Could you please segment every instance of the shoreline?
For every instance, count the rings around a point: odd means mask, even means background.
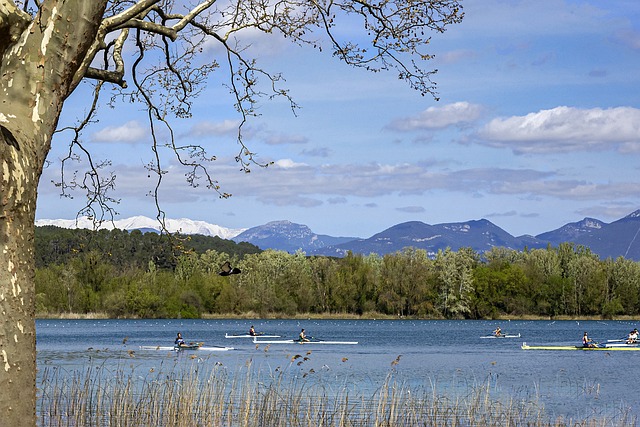
[[[272,313],[264,316],[249,311],[249,313],[233,314],[235,313],[222,314],[204,313],[198,320],[218,320],[231,319],[254,320],[258,319],[273,320],[279,319],[294,320],[374,320],[457,320],[453,319],[434,318],[410,316],[395,316],[378,313],[365,313],[361,315],[342,313],[327,313],[323,314],[313,313],[308,313],[292,315],[287,315]],[[640,321],[640,316],[632,316],[622,315],[611,318],[604,318],[600,316],[535,316],[531,315],[511,316],[503,315],[492,319],[458,319],[462,320],[479,320],[512,321],[542,320],[553,321]],[[105,313],[94,312],[90,313],[77,313],[41,314],[35,316],[35,320],[50,320],[54,319],[61,320],[104,320],[108,319],[131,320],[141,320],[147,318],[131,317],[110,317]]]

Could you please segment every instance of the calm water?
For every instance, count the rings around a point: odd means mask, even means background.
[[[226,352],[197,352],[201,363],[220,363],[233,373],[251,359],[256,367],[267,372],[290,364],[291,355],[313,351],[303,366],[290,367],[293,373],[313,370],[338,388],[346,386],[366,392],[376,390],[393,367],[398,376],[413,387],[436,391],[443,394],[465,392],[473,385],[490,384],[492,396],[497,398],[511,396],[518,400],[539,400],[551,416],[577,417],[583,419],[589,416],[615,416],[627,411],[640,419],[640,382],[638,376],[640,352],[524,351],[519,347],[524,340],[529,344],[578,345],[585,330],[595,341],[622,338],[638,324],[630,322],[602,321],[515,321],[505,322],[483,321],[337,320],[257,320],[253,321],[235,320],[38,320],[36,324],[39,373],[46,366],[59,367],[66,371],[82,370],[90,364],[124,367],[142,372],[168,365],[194,363],[186,352],[140,350],[140,346],[171,346],[178,331],[186,341],[204,341],[206,346],[233,346],[235,350]],[[225,339],[225,333],[243,333],[252,323],[258,332],[278,334],[285,338],[295,338],[302,327],[315,338],[342,341],[358,341],[359,345],[323,345],[273,344],[265,351],[264,344],[258,347],[249,339]],[[520,339],[481,339],[499,325],[508,334],[522,334]],[[391,365],[401,355],[399,363]]]

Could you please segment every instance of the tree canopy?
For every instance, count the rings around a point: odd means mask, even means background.
[[[401,251],[380,256],[348,253],[345,258],[328,258],[273,250],[245,252],[242,244],[219,245],[218,239],[209,239],[210,245],[194,250],[175,251],[155,233],[127,233],[122,231],[54,230],[38,228],[36,254],[41,262],[36,275],[36,305],[39,316],[55,316],[66,313],[104,313],[111,317],[179,317],[234,316],[289,317],[297,315],[331,315],[407,318],[488,319],[492,318],[532,316],[548,318],[569,317],[593,317],[612,318],[619,315],[637,316],[640,312],[640,263],[622,258],[601,260],[583,247],[567,243],[556,247],[519,251],[497,247],[482,255],[466,247],[458,251],[441,250],[431,259],[425,250],[408,247]],[[220,265],[228,261],[242,271],[240,275],[220,276]]]

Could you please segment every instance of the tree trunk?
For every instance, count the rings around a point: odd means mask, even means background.
[[[38,14],[34,18],[19,10],[10,0],[0,2],[0,172],[0,311],[2,316],[0,330],[0,389],[2,393],[0,400],[0,424],[8,426],[32,426],[36,424],[35,278],[34,247],[35,215],[38,183],[64,101],[74,88],[74,79],[89,48],[97,33],[104,11],[106,0],[45,0]]]
[[[3,134],[0,140],[0,156],[2,160],[2,179],[0,187],[0,286],[0,309],[2,313],[2,324],[0,328],[1,367],[0,372],[0,387],[2,394],[0,401],[0,411],[4,423],[9,426],[35,425],[36,376],[35,329],[34,310],[34,239],[35,195],[37,183],[36,175],[25,156],[20,156],[19,149],[12,145],[10,139],[6,134],[6,128],[2,128]]]

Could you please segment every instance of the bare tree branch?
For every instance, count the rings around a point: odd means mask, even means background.
[[[98,69],[91,67],[88,68],[85,74],[86,78],[91,78],[102,81],[114,83],[123,88],[127,88],[127,84],[124,79],[125,71],[125,64],[122,55],[122,50],[129,33],[129,29],[123,29],[117,39],[112,43],[113,47],[113,58],[115,65],[115,71],[108,71],[109,65],[109,47],[105,49],[104,69]]]
[[[78,125],[61,129],[57,132],[71,131],[73,136],[69,145],[67,156],[61,159],[61,178],[59,182],[51,181],[55,186],[61,189],[61,197],[73,198],[70,191],[81,189],[87,196],[87,203],[78,211],[78,216],[86,216],[92,218],[96,230],[105,220],[112,221],[118,213],[111,207],[119,201],[107,195],[110,191],[115,189],[115,176],[112,172],[105,179],[99,171],[112,165],[110,161],[95,162],[90,152],[84,146],[81,141],[81,136],[84,129],[92,123],[97,112],[98,102],[103,82],[98,82],[94,89],[93,101],[85,117]],[[83,161],[81,157],[74,153],[74,148],[80,149],[89,165],[88,170],[82,175],[82,179],[78,179],[78,171],[74,171],[71,179],[66,178],[67,163],[74,161],[78,162]]]
[[[239,43],[245,29],[256,29],[266,34],[278,33],[297,45],[309,45],[320,50],[328,43],[336,56],[349,65],[373,71],[396,70],[398,76],[423,95],[430,94],[436,98],[436,87],[431,79],[436,70],[424,70],[416,61],[428,61],[432,56],[418,51],[430,43],[430,34],[444,31],[447,26],[461,21],[463,15],[458,0],[381,1],[357,0],[236,0],[218,7],[215,0],[201,0],[183,13],[175,13],[170,0],[143,0],[135,1],[113,0],[105,15],[93,43],[74,78],[75,86],[85,77],[120,86],[122,99],[141,101],[147,107],[154,159],[145,167],[158,178],[152,194],[159,212],[158,189],[164,173],[161,151],[168,148],[180,165],[186,168],[185,179],[190,186],[197,187],[200,181],[224,198],[230,197],[208,170],[217,157],[209,154],[204,146],[193,144],[178,144],[168,119],[169,112],[178,117],[190,117],[192,99],[199,93],[207,75],[220,67],[216,61],[196,67],[192,65],[206,39],[213,39],[223,47],[228,89],[234,100],[234,105],[241,118],[236,137],[239,148],[236,158],[241,170],[248,173],[253,166],[266,167],[270,164],[261,162],[243,140],[243,129],[250,118],[259,115],[257,107],[260,100],[283,96],[289,103],[294,115],[299,107],[287,90],[280,86],[285,82],[281,74],[267,71],[253,58],[247,56],[246,46]],[[340,20],[347,17],[357,17],[369,39],[368,44],[347,39],[340,33],[336,33]],[[123,51],[130,28],[136,31],[135,43],[138,53],[130,67],[126,67]],[[164,142],[158,140],[155,128],[161,123],[168,131],[168,140]],[[125,75],[132,74],[134,86],[129,93]],[[96,55],[102,51],[105,60],[99,66],[94,65]],[[104,42],[114,32],[120,32],[114,41]],[[82,146],[75,137],[71,145],[78,148]],[[109,187],[104,184],[97,192]],[[315,29],[323,30],[320,34],[314,33]]]

